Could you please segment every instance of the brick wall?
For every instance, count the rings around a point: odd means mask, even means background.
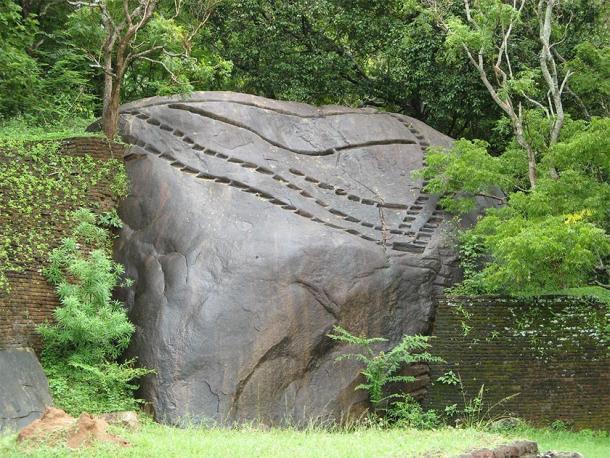
[[[566,297],[540,298],[528,301],[498,297],[460,298],[440,298],[433,328],[433,352],[448,363],[431,367],[432,384],[425,400],[426,407],[441,410],[454,403],[463,406],[462,395],[458,387],[439,383],[436,379],[450,370],[461,377],[467,399],[473,399],[483,384],[485,388],[484,400],[488,406],[516,393],[520,393],[493,412],[498,413],[508,411],[536,425],[547,425],[557,419],[577,428],[610,429],[610,341],[607,336],[610,322],[609,307],[586,300]]]
[[[38,260],[39,266],[22,272],[9,272],[7,276],[10,288],[10,293],[0,292],[0,349],[7,349],[25,347],[33,347],[38,353],[42,341],[35,331],[37,326],[52,317],[52,312],[59,303],[53,287],[46,280],[40,272],[43,260]],[[123,158],[123,146],[116,144],[110,144],[105,139],[92,137],[79,137],[66,140],[62,145],[61,150],[63,154],[78,156],[89,155],[100,161],[106,161],[113,158]],[[114,204],[108,183],[100,183],[88,191],[88,201],[100,204],[100,211],[108,211]],[[66,234],[67,227],[59,226],[55,232],[56,237],[50,245],[55,246]],[[22,230],[32,230],[27,221],[22,221]],[[5,211],[0,217],[0,228],[3,218],[11,218]]]

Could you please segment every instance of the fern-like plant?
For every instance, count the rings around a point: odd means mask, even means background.
[[[398,373],[403,366],[418,363],[439,363],[444,361],[440,358],[434,356],[427,351],[430,347],[429,336],[415,335],[405,335],[397,345],[387,351],[377,351],[377,345],[387,343],[387,339],[379,337],[369,338],[356,336],[339,326],[334,326],[333,333],[327,334],[331,339],[360,347],[361,351],[357,353],[350,353],[338,356],[335,361],[350,359],[362,362],[365,366],[361,373],[365,379],[365,383],[358,385],[356,389],[366,390],[369,395],[369,399],[375,410],[379,409],[382,402],[388,399],[401,396],[397,394],[384,395],[387,384],[399,382],[409,383],[417,380],[412,376],[402,375]]]
[[[133,381],[151,371],[134,367],[132,360],[122,363],[116,362],[127,347],[134,330],[121,303],[112,299],[112,292],[123,276],[123,267],[111,259],[109,251],[110,237],[108,231],[98,226],[97,216],[88,210],[78,210],[71,215],[74,226],[72,237],[64,239],[61,245],[51,252],[49,265],[45,270],[46,277],[55,285],[61,304],[54,312],[54,324],[46,323],[38,328],[44,343],[42,360],[56,404],[72,414],[77,414],[83,411],[95,412],[130,409],[138,405],[133,395],[137,386]]]

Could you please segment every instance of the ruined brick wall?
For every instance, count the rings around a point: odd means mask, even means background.
[[[51,319],[53,310],[59,305],[57,297],[53,287],[47,282],[41,272],[43,260],[38,260],[38,267],[21,272],[9,272],[7,276],[10,288],[10,293],[0,292],[0,349],[32,347],[39,353],[41,342],[40,338],[35,331],[37,326],[45,321]],[[62,145],[61,150],[63,154],[78,156],[89,155],[100,161],[106,161],[110,159],[119,159],[123,157],[123,146],[118,144],[111,144],[103,138],[89,137],[79,137],[66,140]],[[106,211],[112,208],[114,204],[108,183],[99,183],[88,191],[88,200],[99,204],[100,211]],[[66,227],[59,226],[54,232],[56,236],[50,246],[56,246],[62,238],[66,236]],[[0,227],[5,227],[2,223],[4,218],[11,218],[11,214],[3,210],[0,214]],[[30,221],[25,220],[18,223],[25,230],[32,230]],[[10,225],[15,226],[14,220]]]
[[[610,358],[608,332],[610,322],[609,307],[579,298],[559,297],[539,298],[526,301],[517,299],[492,297],[470,298],[440,298],[433,329],[433,352],[448,363],[431,367],[432,383],[425,402],[426,407],[443,411],[444,407],[455,403],[462,409],[463,401],[459,387],[438,382],[438,377],[450,371],[461,376],[467,400],[474,398],[483,384],[485,387],[484,403],[488,406],[516,393],[520,393],[496,409],[492,413],[510,412],[536,425],[547,425],[558,419],[575,428],[610,429]]]

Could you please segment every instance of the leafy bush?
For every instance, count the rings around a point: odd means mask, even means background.
[[[488,251],[493,256],[493,261],[477,272],[469,272],[466,284],[470,286],[480,285],[477,292],[506,292],[518,294],[533,294],[549,290],[553,291],[583,285],[593,276],[600,260],[610,254],[610,242],[604,230],[591,223],[584,220],[582,213],[562,216],[549,216],[544,218],[528,219],[517,216],[504,217],[501,211],[492,211],[482,218],[471,234],[483,240]]]
[[[72,214],[75,226],[71,237],[63,240],[62,244],[51,252],[49,265],[45,270],[45,275],[56,287],[62,305],[54,311],[55,322],[38,327],[44,342],[42,360],[56,404],[71,414],[77,414],[83,411],[94,412],[133,409],[139,403],[132,395],[137,388],[134,380],[151,372],[147,369],[135,368],[133,359],[120,364],[117,360],[127,347],[134,330],[121,303],[112,299],[112,292],[123,274],[122,266],[112,261],[109,255],[110,238],[106,230],[96,225],[98,217],[90,211],[81,209]]]
[[[429,336],[416,335],[410,336],[405,334],[399,344],[387,351],[375,351],[375,345],[387,342],[386,338],[369,338],[354,336],[340,326],[335,326],[332,333],[328,335],[331,339],[363,348],[360,353],[349,353],[337,357],[336,361],[350,359],[362,362],[366,366],[361,372],[365,379],[365,383],[359,385],[355,388],[365,390],[369,393],[371,403],[376,410],[380,408],[383,401],[401,396],[397,394],[385,395],[385,389],[388,384],[400,382],[407,383],[417,380],[413,376],[397,375],[399,370],[405,365],[416,363],[436,363],[443,362],[441,358],[436,357],[425,351],[430,348]]]
[[[608,287],[610,280],[610,214],[607,209],[610,198],[610,138],[607,134],[610,124],[610,118],[595,118],[588,122],[567,120],[559,143],[543,150],[538,166],[540,174],[535,188],[528,189],[525,180],[527,166],[514,144],[498,157],[490,154],[486,143],[480,141],[458,140],[451,151],[443,152],[432,149],[428,155],[428,166],[417,173],[428,180],[427,191],[443,194],[442,202],[445,208],[458,214],[471,211],[477,197],[490,196],[502,207],[488,209],[473,228],[461,234],[461,250],[465,280],[452,291],[461,294],[499,293],[520,294],[538,294],[593,285]]]
[[[403,395],[390,403],[387,412],[387,416],[395,426],[407,428],[426,429],[434,429],[442,425],[442,421],[435,410],[424,410],[418,401],[409,395]]]
[[[51,37],[40,29],[40,24],[33,14],[28,14],[13,0],[0,0],[0,84],[0,121],[17,116],[23,121],[33,126],[47,125],[58,126],[77,118],[92,119],[95,100],[89,63],[81,50],[67,42],[59,24],[58,33]],[[59,43],[45,51],[40,45],[51,38]]]

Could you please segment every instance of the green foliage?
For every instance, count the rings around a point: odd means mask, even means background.
[[[481,136],[491,126],[484,121],[497,116],[496,108],[487,103],[487,96],[475,73],[465,64],[447,62],[444,58],[444,32],[435,25],[433,19],[418,2],[397,0],[386,1],[300,0],[292,2],[276,2],[256,0],[241,0],[224,3],[211,21],[220,54],[234,63],[230,88],[279,99],[295,100],[318,104],[333,103],[352,105],[370,104],[414,116],[451,135],[475,132]]]
[[[62,244],[51,252],[49,265],[44,272],[49,281],[55,285],[61,304],[54,312],[54,323],[41,325],[38,329],[43,338],[44,346],[41,360],[47,374],[56,405],[75,415],[83,411],[94,412],[133,409],[139,402],[132,396],[137,387],[133,380],[150,373],[149,370],[134,367],[134,360],[121,363],[116,362],[127,347],[134,330],[121,303],[112,299],[112,291],[122,278],[123,270],[121,265],[112,261],[109,255],[109,232],[98,225],[96,214],[81,208],[71,214],[73,226],[72,236],[63,240]]]
[[[134,36],[129,46],[137,54],[145,53],[141,59],[134,59],[126,70],[122,92],[122,99],[127,101],[144,97],[190,92],[197,90],[217,88],[226,81],[232,68],[232,64],[221,57],[211,45],[213,39],[206,30],[200,30],[199,20],[207,14],[207,7],[212,8],[219,0],[173,2],[161,0],[158,4],[152,17]],[[103,62],[104,58],[103,46],[107,36],[105,30],[101,26],[103,22],[100,8],[84,6],[71,9],[66,19],[66,36],[69,43],[80,48],[94,62]],[[103,0],[115,24],[121,24],[126,18],[122,3],[111,0]],[[101,81],[103,70],[99,67],[96,72]],[[103,88],[97,87],[100,94]]]
[[[447,385],[457,385],[461,382],[460,381],[459,377],[451,370],[450,370],[445,373],[437,378],[437,382]]]
[[[473,428],[479,430],[488,430],[492,429],[493,425],[502,420],[511,418],[510,414],[500,409],[505,404],[519,395],[518,393],[505,397],[491,405],[485,398],[485,386],[481,385],[476,395],[473,397],[468,396],[463,385],[460,375],[452,372],[448,378],[442,379],[439,378],[439,382],[455,386],[459,389],[462,397],[462,405],[453,404],[445,407],[444,413],[447,421],[451,421],[457,426],[461,428]]]
[[[32,15],[23,15],[20,7],[13,0],[0,0],[0,120],[20,115],[27,123],[38,124],[59,125],[74,118],[91,118],[94,100],[91,90],[89,68],[84,57],[75,46],[65,41],[61,28],[56,30],[55,39],[62,41],[62,46],[44,50],[41,46],[47,37],[41,29],[38,19]]]
[[[37,62],[26,52],[28,47],[33,44],[35,29],[35,21],[25,19],[21,17],[19,6],[12,0],[0,0],[0,118],[8,115],[20,113],[25,109],[34,107],[36,100],[36,94],[41,88],[40,70]]]
[[[427,429],[436,429],[442,425],[441,419],[434,410],[424,410],[420,403],[415,400],[411,395],[404,395],[396,399],[392,400],[387,410],[387,416],[393,425],[404,428]]]
[[[573,59],[567,63],[567,67],[575,72],[570,84],[572,89],[581,97],[590,114],[601,116],[610,116],[610,106],[608,102],[610,99],[610,46],[606,45],[601,45],[597,46],[589,41],[585,41],[578,44],[575,49],[576,53]]]
[[[101,214],[98,218],[98,224],[108,229],[119,229],[123,226],[115,207],[109,211]]]
[[[82,412],[97,413],[137,409],[141,404],[140,400],[134,398],[134,393],[139,386],[133,381],[151,372],[135,367],[133,360],[129,360],[124,363],[103,363],[96,365],[88,365],[71,362],[67,364],[57,361],[47,361],[44,366],[55,405],[72,415],[77,415]]]
[[[427,167],[415,173],[414,176],[430,180],[425,190],[432,193],[444,194],[441,203],[447,210],[457,213],[465,213],[473,209],[476,204],[476,197],[484,195],[492,196],[496,193],[498,188],[505,189],[513,189],[515,182],[515,176],[510,173],[512,168],[507,163],[515,159],[513,155],[495,157],[489,154],[487,149],[488,144],[483,141],[461,139],[455,142],[449,155],[439,148],[430,148],[427,154]]]
[[[589,287],[584,287],[563,289],[559,291],[551,292],[548,294],[560,294],[570,296],[578,297],[586,299],[592,299],[597,302],[600,302],[609,306],[610,306],[610,290],[599,286],[587,286]]]
[[[336,361],[350,359],[362,362],[365,366],[361,373],[365,379],[365,383],[358,385],[356,389],[366,390],[374,408],[378,409],[383,401],[398,396],[394,394],[386,395],[385,390],[388,384],[401,382],[406,383],[415,381],[414,377],[397,374],[404,365],[423,362],[432,363],[443,362],[440,358],[433,356],[427,351],[430,347],[429,341],[430,337],[418,335],[412,336],[405,335],[399,343],[388,351],[379,351],[375,349],[376,345],[388,342],[383,338],[370,338],[355,336],[339,326],[335,326],[332,333],[328,335],[331,339],[356,346],[361,348],[360,353],[349,353],[337,357]]]
[[[361,1],[329,0],[298,0],[287,2],[264,0],[234,0],[221,2],[199,34],[191,35],[205,5],[218,2],[183,0],[179,15],[174,13],[175,1],[161,0],[153,18],[134,38],[133,50],[155,49],[143,59],[133,61],[126,71],[121,97],[125,101],[162,94],[207,90],[237,90],[279,99],[358,106],[368,104],[414,116],[450,135],[483,138],[497,152],[510,138],[494,126],[502,116],[462,53],[461,43],[484,47],[486,59],[496,48],[494,39],[517,14],[511,6],[500,0],[479,1],[473,11],[478,29],[465,21],[462,2],[446,1],[451,19],[449,32],[436,25],[436,11],[419,0]],[[88,119],[100,113],[104,74],[100,66],[103,32],[98,9],[57,2],[0,0],[0,118],[20,117],[33,126],[69,122],[76,117]],[[575,117],[587,114],[608,116],[607,66],[608,62],[607,1],[562,2],[562,16],[571,20],[558,24],[553,32],[563,71],[575,71],[565,103],[566,110]],[[514,75],[501,91],[505,94],[525,94],[546,98],[537,67],[539,47],[538,37],[530,32],[537,26],[534,2],[530,1],[514,26],[510,52]],[[121,2],[105,0],[118,24],[124,19]]]
[[[610,255],[610,242],[606,233],[600,228],[591,223],[580,220],[573,220],[568,216],[551,216],[533,219],[516,216],[509,217],[495,216],[504,212],[490,212],[481,220],[474,231],[484,237],[486,246],[493,257],[493,262],[488,265],[478,274],[490,292],[508,292],[526,294],[531,294],[541,291],[575,287],[585,284],[593,275],[600,259]]]
[[[127,180],[123,164],[117,160],[100,162],[87,155],[77,157],[61,154],[59,141],[32,141],[22,138],[22,131],[9,131],[7,136],[0,137],[0,197],[3,203],[2,228],[0,239],[0,289],[7,289],[6,271],[19,271],[45,263],[50,247],[62,235],[57,233],[66,217],[66,212],[88,202],[88,190],[100,182],[109,181],[114,184],[111,188],[116,199],[126,196],[126,184]]]
[[[501,208],[490,208],[472,229],[464,232],[460,237],[465,280],[452,291],[459,294],[499,293],[530,294],[580,287],[596,282],[609,283],[607,263],[610,258],[610,214],[607,209],[610,198],[610,139],[607,134],[610,127],[610,118],[595,118],[590,122],[568,121],[562,133],[561,141],[548,150],[540,160],[541,175],[534,190],[525,190],[524,178],[527,168],[522,155],[513,146],[499,156],[489,154],[486,143],[460,140],[450,152],[431,151],[428,155],[428,166],[418,174],[430,180],[426,190],[443,194],[442,204],[453,213],[464,213],[474,208],[477,197],[492,196],[493,202],[504,204]],[[550,173],[552,167],[557,176]]]

